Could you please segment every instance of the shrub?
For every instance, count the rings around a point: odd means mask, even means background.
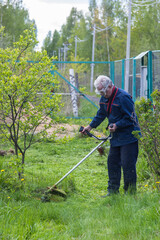
[[[160,92],[159,90],[155,90],[151,95],[152,100],[148,99],[147,100],[143,98],[141,100],[137,101],[135,105],[136,107],[136,111],[138,116],[139,122],[141,128],[142,136],[140,139],[140,142],[143,149],[143,153],[148,163],[151,170],[151,172],[155,182],[159,182],[160,180]],[[159,183],[155,185],[159,188]]]

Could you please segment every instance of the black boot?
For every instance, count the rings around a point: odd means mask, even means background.
[[[101,196],[102,198],[109,197],[114,195],[119,194],[119,191],[107,191],[109,192],[105,195]]]
[[[126,186],[124,187],[125,193],[126,194],[135,195],[137,190],[136,189],[136,183],[131,183],[133,184],[128,184],[127,188]]]

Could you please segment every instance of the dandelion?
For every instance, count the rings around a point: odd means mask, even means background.
[[[21,181],[24,181],[24,178],[22,178]]]
[[[159,184],[160,182],[156,182],[156,184]]]
[[[6,170],[2,169],[1,172],[4,172]]]
[[[10,199],[9,195],[8,198],[9,199]]]
[[[148,187],[148,184],[146,184],[145,187]]]

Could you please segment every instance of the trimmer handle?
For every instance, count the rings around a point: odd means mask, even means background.
[[[105,141],[109,139],[109,141],[112,137],[109,136],[104,138],[102,137],[103,138],[99,138],[94,135],[88,131],[87,130],[85,131],[87,135],[94,138],[98,140]],[[79,132],[82,132],[84,128],[82,125],[79,130]]]
[[[93,137],[93,134],[92,134],[86,130],[85,132],[86,132],[88,136]],[[79,132],[82,132],[84,128],[82,125],[79,130]]]

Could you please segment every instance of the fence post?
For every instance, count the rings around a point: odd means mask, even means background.
[[[71,85],[70,89],[71,87],[71,97],[73,112],[74,117],[78,117],[78,112],[77,99],[77,95],[75,90]],[[70,83],[74,86],[75,86],[75,82],[74,71],[73,69],[69,69],[70,81]]]
[[[126,60],[122,59],[122,81],[121,88],[124,89],[124,85],[125,75],[125,61]]]
[[[137,100],[136,99],[136,59],[133,59],[133,80],[132,93],[133,101]]]
[[[151,98],[150,96],[153,90],[153,86],[152,81],[153,80],[152,75],[152,51],[149,51],[148,54],[148,96],[146,97]]]
[[[114,83],[114,62],[110,62],[110,77],[113,83]]]

